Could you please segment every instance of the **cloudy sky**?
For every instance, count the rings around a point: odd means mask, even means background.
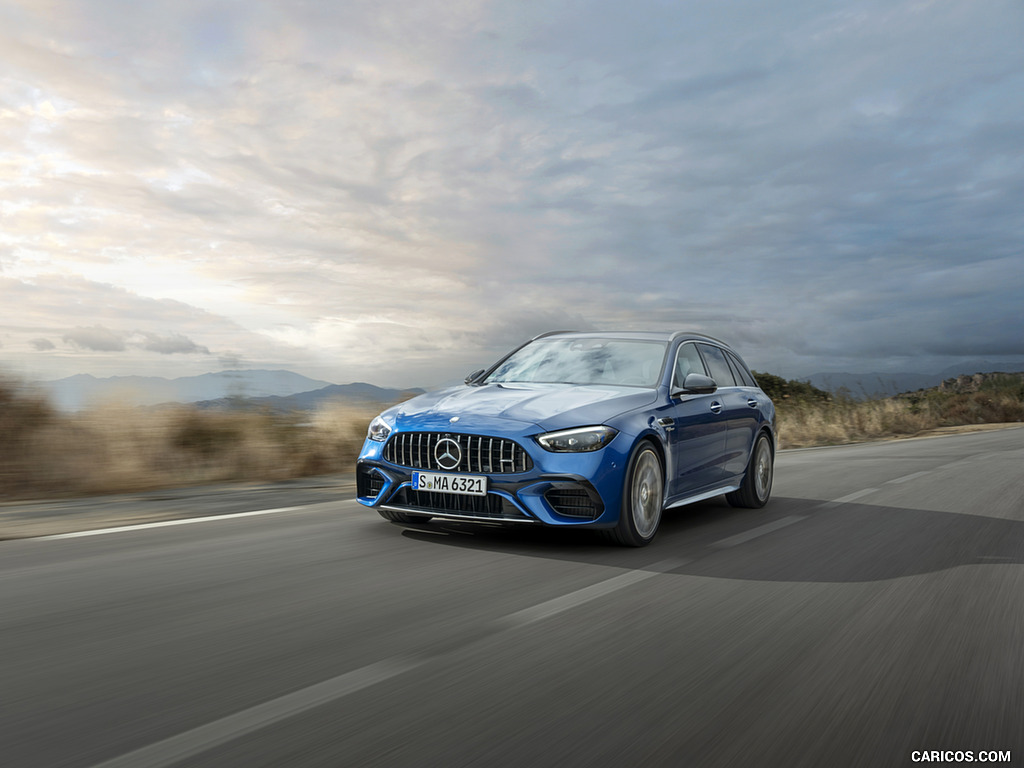
[[[731,341],[754,368],[797,377],[820,371],[934,371],[965,358],[1024,360],[1024,12],[1019,0],[792,2],[541,2],[461,0],[200,1],[194,0],[0,0],[0,367],[42,380],[78,373],[180,376],[237,366],[287,369],[339,383],[361,379],[392,386],[424,386],[459,377],[536,332],[556,328],[695,328]]]

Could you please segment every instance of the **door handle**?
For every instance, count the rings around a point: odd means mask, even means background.
[[[748,406],[752,408],[757,408],[758,406],[758,401],[754,398],[748,398],[746,402],[747,402]]]
[[[722,409],[722,404],[717,401],[713,401],[709,406],[711,411],[716,414],[720,413]]]

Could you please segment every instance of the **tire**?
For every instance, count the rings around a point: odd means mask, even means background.
[[[738,490],[726,495],[727,502],[733,507],[754,509],[763,507],[768,502],[771,493],[774,475],[774,457],[770,438],[763,432],[758,435],[747,468],[742,485]]]
[[[660,456],[649,441],[643,441],[634,450],[624,484],[620,518],[616,527],[605,531],[606,538],[621,546],[638,547],[647,546],[657,534],[663,508],[665,475]]]
[[[428,516],[422,515],[411,515],[391,510],[379,509],[378,512],[386,520],[397,523],[425,523],[432,519]]]

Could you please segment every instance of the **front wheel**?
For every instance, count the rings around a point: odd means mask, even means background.
[[[773,481],[773,462],[774,458],[769,437],[766,433],[761,433],[756,440],[742,485],[738,490],[726,495],[727,500],[731,506],[743,508],[762,508],[768,501],[771,493]]]
[[[664,493],[664,473],[661,460],[657,452],[649,442],[644,442],[635,450],[631,459],[624,486],[621,513],[616,527],[605,532],[614,543],[624,546],[640,547],[648,544],[656,535],[662,514]]]

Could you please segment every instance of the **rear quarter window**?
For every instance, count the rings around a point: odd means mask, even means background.
[[[732,353],[726,352],[729,361],[732,365],[734,374],[737,382],[742,386],[753,387],[758,387],[752,375],[746,367],[738,357]]]

